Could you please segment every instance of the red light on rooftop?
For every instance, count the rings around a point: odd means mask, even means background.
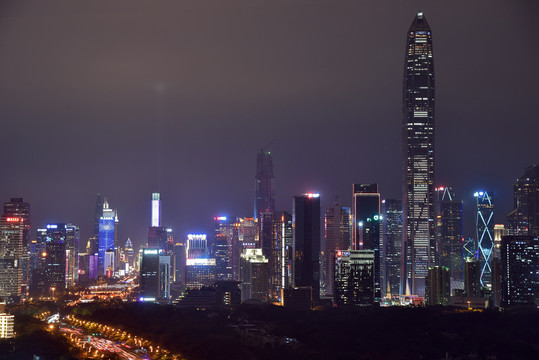
[[[341,257],[342,256],[342,252],[340,251],[338,251],[337,254],[338,257]]]

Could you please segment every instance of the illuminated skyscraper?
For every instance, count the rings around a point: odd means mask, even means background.
[[[142,256],[140,274],[140,292],[141,296],[138,300],[148,302],[168,302],[170,298],[170,256],[164,254],[162,249],[143,249]]]
[[[214,247],[213,252],[216,262],[216,280],[220,281],[223,280],[232,280],[233,256],[234,222],[223,215],[218,217],[214,217],[214,241],[213,243]]]
[[[102,215],[99,220],[99,235],[98,264],[98,275],[106,275],[105,262],[105,252],[110,250],[114,251],[115,247],[115,229],[117,225],[117,218],[115,213],[116,212],[109,208],[109,203],[105,200],[103,204]]]
[[[383,228],[382,232],[383,244],[383,248],[382,253],[385,255],[381,258],[385,260],[385,265],[382,272],[384,275],[381,284],[382,293],[386,296],[398,296],[400,293],[400,281],[402,242],[402,201],[399,199],[386,199],[382,201]]]
[[[507,215],[508,223],[508,235],[522,235],[539,236],[539,165],[534,165],[525,169],[525,173],[518,179],[513,188],[514,196],[514,210]]]
[[[539,239],[531,236],[523,235],[518,236],[504,236],[502,240],[501,255],[502,253],[502,296],[504,306],[508,307],[527,304],[533,304],[535,308],[539,305]]]
[[[374,297],[378,303],[381,297],[381,268],[380,264],[381,232],[381,225],[382,217],[380,207],[380,195],[377,184],[353,184],[353,201],[352,205],[353,225],[353,244],[352,248],[355,250],[370,250],[374,251]]]
[[[491,264],[494,253],[494,221],[493,217],[494,213],[494,205],[492,196],[492,192],[484,191],[479,191],[474,193],[477,202],[476,215],[476,240],[479,258],[480,270],[480,281],[482,286],[486,286],[491,284]]]
[[[352,233],[351,212],[350,207],[342,207],[337,196],[333,205],[325,210],[325,247],[323,259],[322,282],[322,293],[329,296],[333,295],[334,287],[335,255],[337,250],[346,250],[350,249]]]
[[[375,283],[374,276],[375,256],[373,250],[350,250],[346,251],[337,251],[336,254],[334,280],[335,287],[334,292],[334,301],[337,306],[371,306],[375,305]]]
[[[301,196],[293,196],[293,203],[292,215],[293,223],[293,245],[294,249],[293,276],[294,280],[293,287],[312,287],[312,301],[318,301],[320,297],[320,265],[319,261],[320,253],[320,199],[319,194],[308,193]]]
[[[275,212],[275,192],[274,188],[273,165],[272,157],[270,152],[265,152],[261,148],[257,156],[257,162],[255,182],[255,193],[254,216],[256,218],[260,217],[260,212],[263,211]]]
[[[9,302],[14,301],[19,301],[22,294],[22,290],[23,270],[21,264],[21,260],[23,256],[23,241],[25,225],[23,218],[15,217],[4,217],[0,217],[0,297]]]
[[[422,11],[418,11],[408,31],[407,36],[403,86],[403,109],[404,113],[402,126],[403,132],[403,209],[404,213],[403,224],[403,255],[405,260],[402,265],[402,284],[401,289],[406,289],[407,283],[414,294],[423,296],[425,292],[425,279],[428,273],[429,264],[434,264],[435,241],[434,226],[434,174],[435,94],[434,68],[431,30]]]
[[[462,283],[463,279],[464,263],[462,254],[463,240],[463,232],[462,201],[457,200],[452,187],[439,187],[435,189],[436,197],[436,262],[439,266],[449,268],[451,280]]]
[[[268,301],[268,289],[269,281],[268,277],[269,271],[268,265],[269,267],[268,259],[263,254],[262,249],[245,249],[241,256],[241,293],[242,301],[253,299],[264,301]]]
[[[292,279],[293,275],[292,271],[293,265],[293,242],[292,219],[291,214],[283,211],[274,221],[274,227],[277,234],[277,241],[280,245],[279,246],[281,253],[279,258],[280,260],[280,288],[285,289],[291,286]]]

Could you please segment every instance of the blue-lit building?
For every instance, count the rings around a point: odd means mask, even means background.
[[[103,206],[103,213],[99,220],[99,239],[98,262],[98,275],[105,275],[107,270],[105,267],[105,253],[108,251],[115,251],[115,229],[117,221],[117,217],[115,211],[109,208],[109,203],[105,200]]]
[[[478,191],[473,194],[476,199],[476,240],[478,252],[480,268],[480,281],[482,286],[486,287],[491,284],[492,267],[491,264],[494,253],[494,220],[493,218],[494,212],[493,193],[488,191]]]

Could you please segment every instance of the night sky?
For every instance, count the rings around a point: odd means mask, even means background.
[[[495,191],[495,221],[502,224],[512,207],[512,183],[528,166],[539,162],[539,2],[534,0],[460,1],[372,1],[316,0],[256,1],[252,0],[160,1],[48,1],[4,0],[0,3],[0,86],[1,150],[0,202],[21,196],[31,203],[33,230],[50,222],[72,222],[81,228],[81,242],[85,244],[91,232],[96,193],[106,194],[112,207],[119,210],[121,244],[130,236],[136,246],[145,242],[150,221],[150,196],[155,190],[162,193],[164,223],[181,235],[191,232],[209,231],[213,215],[252,216],[256,154],[262,146],[273,153],[277,209],[291,210],[291,196],[313,190],[321,194],[323,211],[339,193],[344,204],[351,205],[351,184],[378,182],[383,198],[401,197],[401,155],[402,81],[406,33],[418,9],[423,10],[433,32],[436,84],[436,184],[453,186],[465,203],[465,236],[473,235],[473,191],[484,189]]]

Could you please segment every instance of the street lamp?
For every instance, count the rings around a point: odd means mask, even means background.
[[[50,288],[52,293],[52,297],[54,300],[54,293],[56,289],[55,287],[52,287]]]

